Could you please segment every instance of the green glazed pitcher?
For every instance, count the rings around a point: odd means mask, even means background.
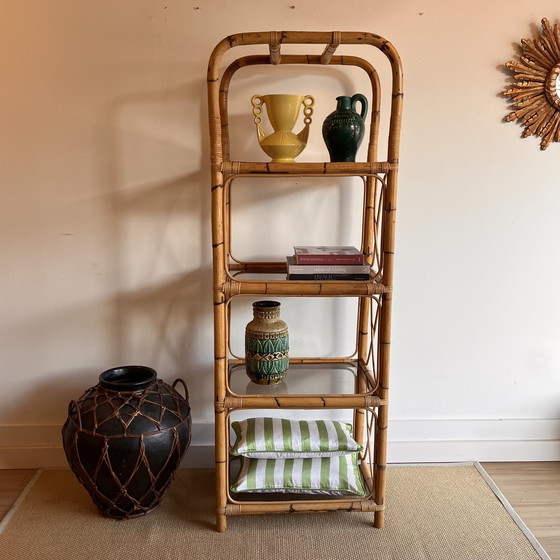
[[[328,149],[331,162],[354,162],[356,157],[356,153],[363,138],[365,129],[365,124],[364,120],[368,109],[368,103],[366,97],[361,94],[356,94],[351,97],[347,96],[340,96],[336,98],[337,102],[336,110],[327,116],[323,124],[322,131],[324,140]],[[361,110],[359,114],[356,110],[356,106],[359,101],[361,105]]]

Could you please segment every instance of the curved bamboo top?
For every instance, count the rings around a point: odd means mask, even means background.
[[[268,32],[254,32],[233,34],[223,39],[214,49],[210,58],[208,70],[208,81],[217,81],[219,77],[219,65],[224,54],[231,48],[244,45],[275,44],[280,36],[280,44],[330,44],[334,33],[340,37],[340,44],[368,44],[381,50],[389,60],[393,73],[393,95],[402,94],[402,64],[397,51],[389,41],[378,35],[366,32],[335,32],[323,31],[319,32],[309,31],[270,31]]]

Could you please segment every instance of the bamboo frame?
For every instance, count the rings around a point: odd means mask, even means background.
[[[382,527],[384,522],[391,313],[394,258],[395,221],[402,101],[402,69],[398,53],[388,41],[376,34],[357,32],[333,32],[286,31],[241,33],[229,36],[216,46],[210,58],[207,77],[211,160],[212,236],[214,281],[214,350],[216,473],[216,529],[225,531],[227,515],[305,511],[374,511],[374,526]],[[257,64],[288,64],[347,65],[360,67],[369,75],[372,88],[372,113],[366,162],[346,163],[270,163],[231,161],[230,157],[227,101],[230,82],[238,69]],[[235,261],[230,254],[231,229],[230,202],[231,182],[242,175],[262,176],[359,176],[364,178],[364,194],[361,244],[368,263],[379,269],[366,281],[333,281],[309,282],[242,279],[243,272],[285,272],[285,263],[256,263]],[[230,301],[236,297],[261,295],[299,297],[356,297],[359,301],[355,358],[336,358],[342,363],[353,363],[357,369],[355,393],[351,395],[287,395],[280,397],[234,394],[228,386],[228,365],[243,362],[239,359],[229,360]],[[229,493],[229,412],[239,408],[326,408],[353,408],[355,433],[361,438],[367,435],[367,451],[362,460],[363,476],[371,489],[371,495],[363,499],[339,499],[328,501],[235,503]],[[391,67],[391,101],[386,161],[377,161],[380,108],[380,82],[376,71],[367,60],[354,56],[334,55],[345,45],[362,45],[378,49],[385,55]],[[226,52],[236,46],[268,45],[270,54],[239,57],[222,72],[221,61]],[[323,55],[281,55],[281,44],[326,44]],[[315,358],[298,358],[290,361],[304,363]]]

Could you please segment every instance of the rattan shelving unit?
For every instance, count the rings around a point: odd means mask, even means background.
[[[225,531],[227,515],[331,511],[335,510],[374,512],[374,527],[382,527],[384,522],[391,315],[397,182],[402,104],[402,71],[399,55],[388,41],[375,34],[360,32],[289,32],[254,32],[231,35],[220,42],[211,55],[208,71],[208,98],[211,151],[212,236],[214,280],[215,378],[216,512],[217,531]],[[231,80],[239,69],[252,65],[280,65],[285,64],[356,66],[365,71],[371,83],[371,121],[366,161],[353,163],[275,163],[231,161],[228,124],[228,93]],[[370,279],[365,281],[287,281],[285,262],[243,262],[231,256],[231,191],[233,182],[240,177],[258,177],[260,181],[280,177],[359,177],[363,182],[363,197],[361,249],[371,267]],[[324,499],[309,494],[299,499],[283,497],[267,500],[263,497],[242,499],[230,493],[230,413],[242,409],[352,409],[355,437],[364,447],[359,464],[369,494],[362,498],[337,497]],[[342,393],[266,394],[248,394],[235,385],[234,378],[237,373],[243,374],[243,358],[234,355],[230,348],[231,301],[243,296],[262,297],[336,297],[357,298],[358,305],[355,355],[334,358],[290,357],[290,376],[315,375],[319,370],[325,380],[331,370],[341,370],[352,377],[351,389]],[[380,113],[381,86],[377,71],[365,58],[334,54],[345,45],[363,45],[365,49],[378,49],[387,57],[391,68],[390,102],[387,138],[387,161],[377,160]],[[269,54],[243,55],[223,69],[222,60],[227,50],[242,46],[254,46],[269,45]],[[326,45],[322,55],[281,53],[283,44],[299,44],[304,51],[309,44]],[[279,274],[278,279],[270,279],[272,274]]]

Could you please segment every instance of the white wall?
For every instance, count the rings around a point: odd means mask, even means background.
[[[391,461],[560,459],[560,299],[559,290],[560,188],[557,178],[558,144],[541,153],[536,138],[522,140],[520,126],[501,122],[509,108],[500,94],[508,79],[501,65],[512,58],[520,38],[530,37],[542,17],[560,18],[556,2],[508,0],[451,2],[442,0],[377,2],[299,0],[295,2],[143,0],[89,2],[6,0],[3,5],[0,57],[0,183],[2,191],[0,210],[0,309],[0,467],[64,465],[58,434],[69,402],[94,383],[103,369],[128,362],[152,365],[167,382],[184,376],[190,388],[195,426],[192,457],[202,457],[212,439],[212,321],[208,146],[206,123],[206,65],[213,46],[226,35],[244,31],[293,29],[373,31],[389,39],[399,49],[405,68],[405,102],[400,173],[392,368]],[[251,226],[239,231],[239,249],[258,256],[268,248],[282,257],[295,241],[323,239],[308,221],[311,212],[329,225],[333,242],[346,242],[355,216],[347,205],[336,211],[343,191],[327,183],[312,190],[309,201],[292,188],[282,213],[284,227],[270,230],[274,242],[251,245],[256,236]],[[323,76],[313,69],[308,80],[283,73],[277,87],[318,96],[312,135],[303,159],[324,159],[319,127],[338,94],[360,92],[363,84],[355,74],[336,87],[338,72]],[[263,90],[262,74],[240,74],[238,102],[232,105],[232,122],[238,125],[235,149],[257,156],[248,97]],[[258,215],[251,209],[279,213],[280,196],[269,200],[250,192],[240,199],[242,224]],[[313,320],[308,314],[298,344],[312,344]],[[346,336],[341,328],[319,334],[319,342]],[[247,308],[236,324],[241,329],[250,316]],[[295,310],[286,308],[287,317],[297,324]]]

